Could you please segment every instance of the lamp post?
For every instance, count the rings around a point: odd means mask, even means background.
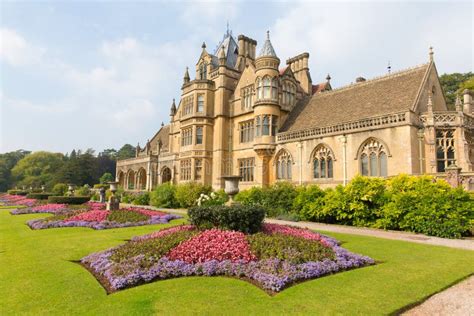
[[[119,200],[115,195],[117,188],[118,182],[114,181],[112,182],[108,182],[106,183],[110,185],[110,189],[111,193],[112,193],[106,206],[106,209],[110,211],[114,210],[118,210],[120,205],[119,206],[120,202]]]
[[[236,204],[238,204],[238,202],[234,201],[234,196],[239,193],[239,182],[241,178],[241,176],[223,176],[222,178],[224,181],[225,188],[224,189],[225,193],[229,196],[229,201],[225,204],[229,206]]]

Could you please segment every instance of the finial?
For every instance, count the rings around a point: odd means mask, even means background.
[[[228,20],[227,22],[226,35],[229,36],[230,35],[229,22]]]
[[[271,39],[270,38],[270,34],[269,36],[270,32],[271,31],[267,30],[267,40]]]
[[[462,111],[462,104],[461,99],[459,95],[457,95],[456,98],[455,105],[456,111]]]
[[[326,78],[327,81],[329,82],[331,79],[331,77],[329,73],[328,74]]]
[[[389,59],[387,69],[388,70],[388,74],[392,73],[391,72],[391,64]]]
[[[204,50],[206,47],[206,45],[204,41],[202,44],[202,49]]]
[[[188,68],[187,66],[186,69],[184,76],[184,83],[188,83],[190,80],[190,78]]]
[[[434,60],[433,55],[434,55],[433,48],[434,47],[430,46],[429,51],[429,60],[432,62]]]
[[[161,124],[161,127],[164,127],[164,122],[162,120]]]
[[[176,109],[175,100],[173,97],[173,100],[170,111],[170,115],[173,116],[176,114]]]
[[[433,111],[432,94],[432,91],[430,90],[429,89],[428,96],[428,104],[427,102],[428,111],[431,112]]]

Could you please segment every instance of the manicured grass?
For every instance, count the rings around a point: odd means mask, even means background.
[[[0,215],[0,310],[2,315],[19,314],[82,314],[97,315],[200,314],[366,314],[374,315],[392,313],[407,305],[422,299],[473,273],[474,252],[352,235],[328,234],[344,242],[343,246],[351,251],[369,256],[383,263],[377,265],[340,273],[296,285],[272,297],[253,285],[240,280],[221,277],[192,277],[160,281],[106,295],[105,291],[90,273],[73,261],[92,253],[122,243],[129,238],[183,222],[185,220],[176,220],[170,225],[145,226],[97,231],[86,228],[63,228],[31,231],[25,224],[26,220],[51,216],[46,214],[10,215],[7,209],[1,209]]]

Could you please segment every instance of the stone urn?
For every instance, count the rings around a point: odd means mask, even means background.
[[[111,193],[112,193],[106,206],[106,209],[110,211],[111,210],[119,210],[120,204],[119,206],[120,202],[119,200],[115,195],[117,188],[118,182],[114,182],[116,181],[112,182],[108,182],[107,184],[109,184]]]
[[[239,193],[239,182],[241,178],[241,176],[225,176],[221,178],[224,180],[224,189],[225,193],[229,196],[229,201],[225,204],[229,206],[235,204],[237,204],[238,203],[234,201],[234,196]]]
[[[106,189],[103,187],[102,186],[99,190],[99,194],[100,198],[99,202],[102,203],[106,203]]]
[[[74,184],[68,184],[68,196],[73,196],[74,194]]]

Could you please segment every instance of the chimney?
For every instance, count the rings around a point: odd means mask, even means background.
[[[296,79],[299,81],[301,86],[306,93],[310,94],[312,90],[312,84],[311,77],[309,73],[309,68],[308,63],[309,57],[309,53],[305,52],[303,53],[291,58],[286,61],[287,64],[291,69],[294,74]]]
[[[256,48],[257,42],[254,40],[248,37],[243,35],[239,35],[238,38],[238,53],[237,68],[241,71],[244,69],[247,57],[251,61],[255,60],[256,56]]]
[[[464,112],[468,114],[472,114],[472,109],[473,111],[472,104],[472,93],[469,89],[465,89],[463,92],[463,108]]]
[[[367,80],[363,77],[358,77],[355,79],[356,83],[366,82],[365,81]]]

